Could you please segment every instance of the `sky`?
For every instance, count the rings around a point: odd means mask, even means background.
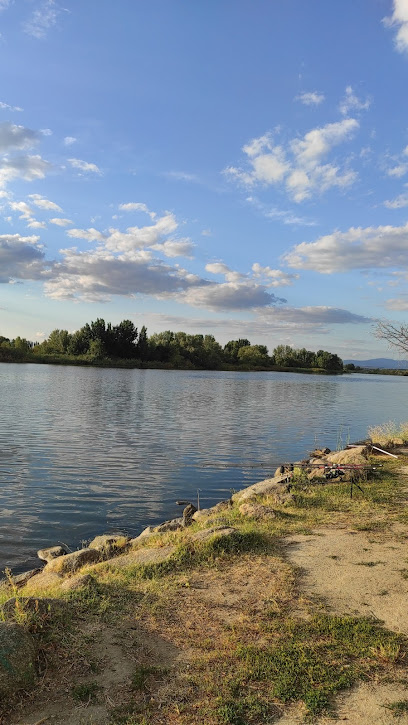
[[[0,0],[0,335],[43,341],[55,327],[72,331],[99,317],[116,324],[126,318],[153,333],[168,329],[213,335],[222,343],[241,337],[273,347],[280,344],[332,351],[344,359],[398,356],[373,335],[376,318],[406,322],[408,311],[408,0],[309,0],[86,0]]]

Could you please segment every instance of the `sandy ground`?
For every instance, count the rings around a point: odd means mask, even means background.
[[[288,560],[301,570],[300,586],[306,595],[331,613],[373,617],[380,620],[388,629],[408,635],[408,527],[396,526],[381,535],[347,529],[320,529],[310,536],[296,535],[286,539]],[[364,683],[337,698],[338,712],[337,719],[320,718],[319,725],[347,723],[351,725],[402,725],[408,723],[408,714],[396,718],[386,704],[408,699],[408,679],[406,683]],[[279,725],[297,725],[302,722],[302,712],[292,710],[279,720]]]

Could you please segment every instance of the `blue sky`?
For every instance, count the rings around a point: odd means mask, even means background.
[[[114,323],[126,318],[152,332],[168,329],[214,334],[221,342],[245,336],[254,343],[328,349],[347,359],[391,355],[387,347],[373,336],[373,319],[383,317],[405,322],[408,310],[408,0],[347,0],[341,4],[318,0],[121,0],[120,4],[105,0],[0,0],[0,334],[40,341],[57,327],[72,331],[98,316]]]

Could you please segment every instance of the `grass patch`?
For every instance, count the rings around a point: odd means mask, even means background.
[[[283,621],[272,618],[268,632],[274,635],[276,642],[270,646],[262,647],[255,645],[237,647],[237,655],[242,664],[239,687],[235,687],[234,695],[246,689],[245,685],[258,682],[265,683],[270,698],[284,703],[302,701],[305,705],[309,716],[316,716],[323,712],[331,712],[333,695],[357,681],[376,667],[396,663],[401,656],[402,638],[383,629],[369,620],[346,617],[332,617],[325,615],[316,615],[309,621],[289,619]],[[237,703],[241,709],[239,716],[251,716],[244,695]],[[226,709],[223,715],[226,723],[238,723],[235,714],[231,720],[226,719]]]
[[[77,702],[85,703],[96,702],[97,693],[100,689],[98,684],[94,681],[95,682],[83,683],[77,684],[72,687],[72,695],[73,699]]]
[[[382,706],[392,711],[393,717],[398,718],[408,713],[408,700],[402,700],[400,701],[396,701],[392,703]]]

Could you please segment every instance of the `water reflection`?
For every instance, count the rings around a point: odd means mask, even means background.
[[[393,419],[400,423],[405,417],[405,379],[380,376],[320,376],[274,373],[233,373],[120,370],[3,364],[0,368],[1,419],[0,424],[0,570],[10,564],[16,571],[37,563],[35,552],[38,547],[63,541],[74,549],[82,541],[104,531],[122,529],[136,535],[143,526],[180,513],[175,504],[176,498],[195,498],[200,487],[203,505],[211,504],[274,470],[280,462],[298,459],[318,443],[335,447],[340,430],[349,431],[352,440],[365,436],[368,425]],[[265,469],[213,468],[207,464],[266,463]]]

